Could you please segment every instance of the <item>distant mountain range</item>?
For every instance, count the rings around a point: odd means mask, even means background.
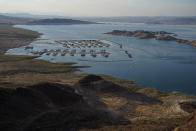
[[[45,25],[49,24],[50,25],[55,24],[53,25],[66,24],[90,24],[96,22],[113,22],[132,23],[139,23],[154,24],[158,24],[177,25],[196,25],[196,16],[189,17],[185,17],[165,16],[140,16],[132,16],[112,17],[68,17],[64,16],[46,15],[37,15],[25,13],[0,13],[0,24],[38,24]]]
[[[58,18],[55,18],[51,19],[43,19],[39,20],[31,21],[25,24],[36,25],[68,25],[71,24],[69,25],[74,24],[91,24],[96,22],[91,22],[78,20],[68,19]]]
[[[87,17],[79,18],[77,19],[83,20],[84,20],[84,19],[88,21],[99,22],[114,22],[131,23],[138,23],[155,24],[159,24],[176,25],[196,25],[196,16],[188,17],[176,17],[168,16],[160,17],[162,16],[152,17],[141,16],[137,16],[131,17],[133,16],[128,16],[126,17]]]
[[[65,16],[67,17],[64,16],[52,15],[40,15],[36,14],[24,13],[0,13],[0,15],[8,16],[13,17],[17,17],[30,18],[43,19],[47,19],[51,18],[49,19],[54,18],[67,18],[67,19],[72,17]]]
[[[36,19],[31,18],[17,17],[12,17],[8,16],[0,15],[0,25],[9,25],[20,24],[24,24],[31,21],[36,20]]]
[[[96,22],[92,22],[77,20],[70,19],[60,18],[51,18],[43,19],[43,18],[41,19],[37,17],[36,18],[28,17],[14,17],[10,16],[0,15],[0,25],[14,25],[18,24],[27,25],[62,25],[79,24],[92,24]]]

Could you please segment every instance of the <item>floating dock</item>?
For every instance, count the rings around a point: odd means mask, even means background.
[[[56,40],[58,41],[54,41],[56,42],[63,45],[63,46],[68,48],[72,47],[73,48],[87,48],[96,47],[94,48],[99,47],[97,48],[109,47],[110,45],[110,44],[103,42],[100,40]]]
[[[66,54],[69,54],[71,56],[80,55],[78,56],[84,57],[88,55],[92,56],[93,57],[101,56],[107,58],[112,54],[106,50],[108,50],[110,46],[107,42],[99,40],[57,40],[53,43],[58,43],[62,45],[63,46],[58,48],[52,49],[45,49],[37,51],[35,51],[33,47],[29,46],[27,46],[26,45],[25,50],[30,50],[30,54],[31,53],[38,56],[46,55],[49,56],[57,56],[59,53],[60,55],[61,56],[66,56]],[[123,48],[123,45],[122,44],[118,44],[120,45],[119,51],[123,51],[128,57],[128,58],[132,58],[131,52],[130,54],[128,51],[128,50],[121,49]]]

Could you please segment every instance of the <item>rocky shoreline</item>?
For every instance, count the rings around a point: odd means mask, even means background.
[[[125,36],[136,37],[142,39],[154,39],[158,40],[173,41],[179,43],[183,43],[188,44],[194,46],[196,46],[196,40],[192,41],[181,39],[174,37],[176,35],[173,33],[162,31],[154,31],[156,32],[150,31],[139,30],[133,31],[127,31],[115,30],[111,31],[113,32],[108,32],[104,34],[119,35]]]

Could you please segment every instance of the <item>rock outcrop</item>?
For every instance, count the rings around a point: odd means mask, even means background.
[[[168,35],[162,35],[154,37],[158,40],[163,40],[174,41],[178,40],[176,38]]]
[[[196,46],[196,40],[195,40],[190,43],[190,44],[194,46]]]
[[[196,129],[196,109],[189,117],[183,125],[175,129],[177,130],[174,131],[195,131]]]
[[[143,39],[154,38],[154,34],[149,32],[138,32],[140,31],[136,32],[131,36],[136,37],[137,37],[141,39]]]

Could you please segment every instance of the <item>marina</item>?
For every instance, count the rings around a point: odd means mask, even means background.
[[[108,58],[109,57],[111,53],[108,51],[111,45],[105,42],[103,42],[100,40],[57,40],[53,42],[46,42],[49,44],[55,44],[55,43],[59,44],[63,46],[63,48],[53,49],[49,49],[35,50],[34,47],[28,46],[25,47],[25,50],[29,50],[31,54],[38,56],[40,56],[44,55],[48,56],[53,55],[51,56],[56,56],[59,54],[62,56],[66,56],[66,54],[69,54],[71,56],[80,55],[78,56],[84,57],[88,55],[94,58],[96,58],[98,55],[104,58]],[[128,55],[128,58],[132,58],[131,54],[127,51],[124,53]],[[120,48],[122,48],[121,46]]]
[[[56,42],[63,45],[64,47],[71,48],[69,47],[76,48],[90,48],[92,47],[97,48],[95,47],[101,48],[106,47],[110,47],[110,44],[102,42],[103,41],[97,40],[58,40],[54,41]]]

